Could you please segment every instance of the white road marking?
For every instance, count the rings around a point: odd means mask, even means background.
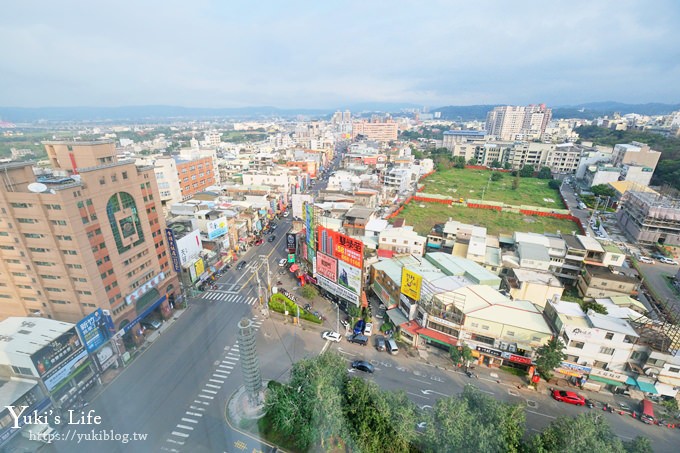
[[[213,382],[221,384],[224,384],[225,382],[224,380],[214,379],[209,379],[209,382]]]
[[[421,394],[417,394],[409,392],[405,392],[410,395],[419,397],[424,399],[428,399],[429,401],[429,398]]]
[[[189,411],[184,412],[188,415],[200,417],[204,416],[202,415],[204,414],[191,412]],[[205,409],[200,409],[203,410]],[[192,406],[191,408],[193,408]]]
[[[192,427],[185,425],[177,424],[176,427],[182,429],[194,430],[194,427]]]
[[[526,412],[533,413],[533,414],[545,417],[552,419],[556,419],[557,417],[546,414],[541,413],[533,411],[527,409]]]
[[[197,420],[186,418],[181,418],[181,422],[182,421],[189,423],[197,424],[198,422]]]
[[[191,409],[202,411],[203,411],[207,410],[204,408],[192,406],[190,406],[190,410]],[[194,400],[194,403],[201,404],[205,404],[202,401]]]
[[[212,390],[204,389],[206,388],[202,389],[203,392],[213,394],[217,394],[218,392]]]
[[[183,437],[185,438],[189,437],[189,434],[179,432],[175,431],[174,430],[171,434],[179,437]]]
[[[415,378],[409,378],[412,380],[422,383],[430,385],[432,385],[432,383],[427,381],[420,380]]]
[[[166,439],[167,442],[169,442],[180,445],[184,445],[186,443],[184,442],[171,439]]]
[[[210,399],[211,400],[215,398],[212,396],[200,394],[197,396],[200,398]]]
[[[219,389],[221,389],[221,386],[207,383],[207,384],[204,385],[207,387]]]

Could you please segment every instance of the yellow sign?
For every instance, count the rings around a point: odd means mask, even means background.
[[[201,259],[199,258],[194,264],[196,272],[196,275],[199,276],[204,273],[204,264],[203,259]]]
[[[401,293],[417,301],[420,299],[421,293],[422,276],[419,275],[403,267],[402,275],[401,288]]]

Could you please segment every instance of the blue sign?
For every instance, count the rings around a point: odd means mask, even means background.
[[[181,273],[181,267],[179,255],[176,241],[174,233],[171,228],[166,228],[166,236],[168,248],[173,265],[173,268],[178,274]]]
[[[108,331],[107,331],[103,313],[101,307],[81,320],[76,325],[76,327],[80,337],[88,352],[92,353],[98,349],[108,338]]]
[[[122,328],[126,334],[129,331],[138,323],[153,311],[157,307],[164,302],[168,297],[164,295],[157,300],[152,304],[145,309],[145,310],[129,323],[122,327]]]

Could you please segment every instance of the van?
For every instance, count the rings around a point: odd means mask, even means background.
[[[391,355],[397,355],[399,350],[395,340],[393,339],[388,339],[387,342],[387,348]]]

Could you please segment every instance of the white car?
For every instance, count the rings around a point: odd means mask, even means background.
[[[278,262],[279,267],[284,267],[286,265],[287,261],[287,259],[283,258],[279,261],[279,264]]]
[[[330,331],[327,331],[323,332],[322,337],[323,339],[336,342],[340,342],[341,338],[341,335],[336,332]]]
[[[640,256],[639,259],[640,262],[648,264],[655,264],[654,260],[653,260],[650,258],[644,256]]]
[[[363,334],[366,336],[370,336],[372,333],[372,323],[366,323],[365,326]]]
[[[286,211],[283,213],[283,217],[287,217],[289,216],[289,212],[287,211]]]
[[[672,259],[665,257],[661,258],[658,260],[665,264],[677,265],[678,263],[678,262]]]

